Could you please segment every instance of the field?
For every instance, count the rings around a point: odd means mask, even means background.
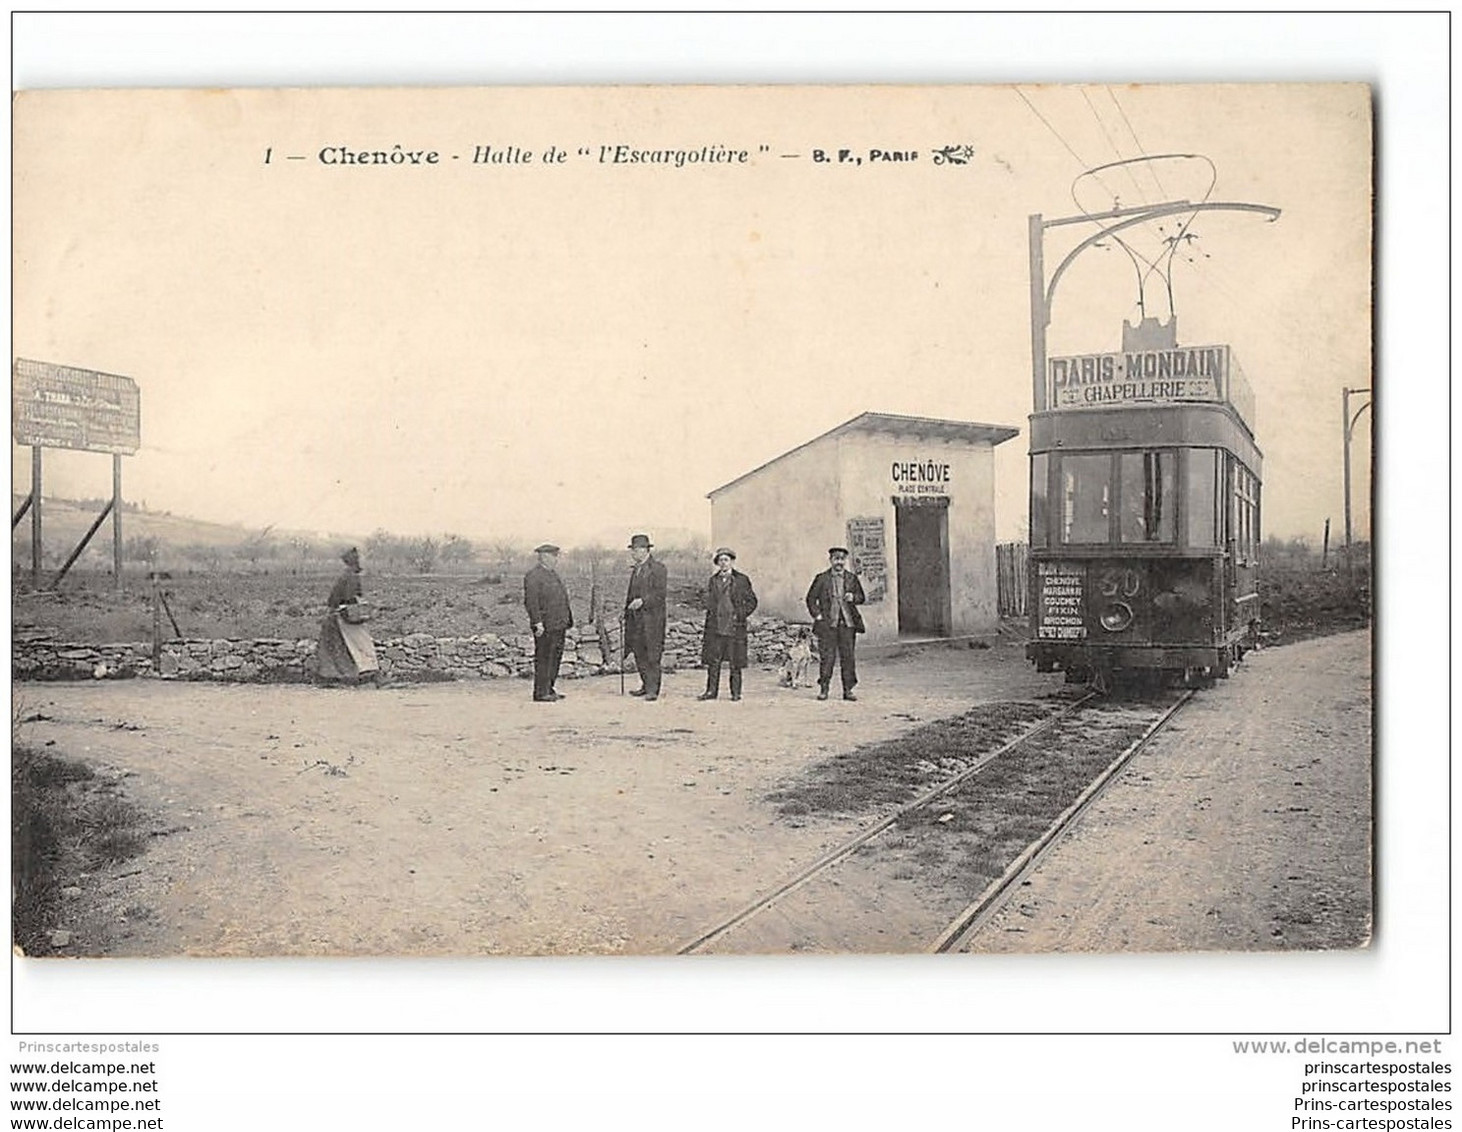
[[[165,589],[168,606],[182,636],[189,639],[315,638],[326,598],[337,572],[332,569],[174,572]],[[365,573],[366,596],[377,606],[372,635],[381,640],[417,633],[458,638],[482,633],[517,634],[528,632],[522,604],[521,575],[529,564],[526,559],[458,574]],[[1314,556],[1277,555],[1261,567],[1260,587],[1264,630],[1271,645],[1365,627],[1371,619],[1370,556],[1358,556],[1352,571],[1322,567]],[[147,641],[152,636],[153,612],[150,588],[144,573],[129,574],[119,594],[106,573],[91,571],[68,575],[57,592],[31,590],[27,578],[17,577],[13,590],[13,623],[16,631],[50,630],[60,639],[84,643]],[[587,559],[569,560],[562,569],[577,624],[588,624],[597,581],[598,599],[614,616],[623,597],[627,565],[605,551],[593,569]],[[693,554],[678,554],[669,560],[672,616],[694,617],[708,566]],[[173,627],[164,615],[162,632],[171,637]]]
[[[1268,644],[1281,644],[1370,626],[1372,612],[1372,595],[1369,547],[1358,549],[1351,568],[1323,568],[1313,556],[1276,556],[1261,562],[1260,576],[1261,622]]]
[[[325,600],[338,572],[179,573],[165,583],[166,601],[182,637],[189,639],[315,638],[325,611]],[[376,606],[371,631],[378,641],[420,632],[440,637],[462,637],[485,633],[518,634],[529,632],[522,602],[522,567],[508,573],[495,570],[465,575],[363,575],[364,594]],[[13,623],[16,631],[49,630],[62,640],[89,643],[132,642],[152,639],[153,609],[150,585],[143,577],[129,578],[121,593],[115,590],[108,574],[68,575],[58,592],[34,591],[17,583],[13,591]],[[688,616],[699,607],[700,570],[671,573],[671,616]],[[577,625],[589,622],[593,577],[563,571]],[[615,616],[622,601],[627,569],[604,572],[600,601]],[[166,638],[174,633],[165,613],[161,625]]]

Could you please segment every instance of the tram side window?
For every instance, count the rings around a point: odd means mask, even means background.
[[[1256,561],[1258,538],[1258,482],[1256,477],[1236,460],[1233,465],[1233,522],[1232,526],[1236,558],[1240,564],[1248,564]]]
[[[1211,547],[1219,545],[1216,527],[1218,516],[1217,508],[1218,490],[1222,468],[1217,450],[1211,449],[1189,449],[1184,512],[1187,544],[1192,547]]]
[[[1119,456],[1120,498],[1119,532],[1121,542],[1174,542],[1176,529],[1176,454],[1170,450],[1149,452],[1123,453]]]
[[[1070,544],[1104,543],[1109,541],[1109,523],[1112,461],[1110,455],[1068,455],[1061,458],[1061,541]]]
[[[1044,453],[1031,455],[1030,486],[1029,542],[1032,547],[1042,548],[1048,546],[1048,456]]]

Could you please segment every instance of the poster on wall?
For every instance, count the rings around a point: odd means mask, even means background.
[[[887,590],[887,570],[885,526],[883,517],[849,519],[847,523],[847,543],[850,551],[854,572],[861,578],[867,603],[882,602]]]

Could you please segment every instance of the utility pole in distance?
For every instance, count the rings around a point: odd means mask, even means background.
[[[1352,416],[1349,409],[1349,400],[1352,395],[1371,394],[1370,387],[1355,389],[1343,386],[1343,468],[1344,490],[1345,557],[1347,574],[1351,572],[1352,551],[1351,454],[1351,440],[1355,426],[1361,414],[1371,407],[1371,401],[1367,400]]]

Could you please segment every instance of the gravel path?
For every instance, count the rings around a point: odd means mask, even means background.
[[[1348,948],[1367,944],[1371,931],[1372,693],[1370,632],[1354,632],[1252,653],[1229,680],[1199,694],[1086,814],[1070,837],[1048,854],[1019,893],[967,949],[987,952],[1232,950]]]
[[[859,830],[857,818],[800,823],[779,817],[766,795],[819,760],[981,704],[1032,699],[1061,689],[1060,676],[1037,675],[1008,638],[989,649],[937,648],[866,659],[856,705],[774,687],[775,673],[751,672],[745,702],[696,703],[700,673],[672,674],[657,705],[619,696],[617,679],[570,681],[563,704],[533,704],[520,680],[351,690],[130,681],[16,686],[17,717],[44,716],[21,727],[21,740],[82,760],[117,780],[149,816],[150,849],[101,876],[63,878],[74,893],[63,905],[64,954],[130,956],[667,954]],[[1124,777],[974,948],[995,951],[1340,947],[1365,941],[1370,927],[1370,635],[1358,632],[1262,652],[1194,703]],[[819,936],[850,952],[921,951],[963,901],[914,879],[873,902],[860,898],[852,867],[809,914],[831,926]],[[728,949],[758,950],[754,931]]]

